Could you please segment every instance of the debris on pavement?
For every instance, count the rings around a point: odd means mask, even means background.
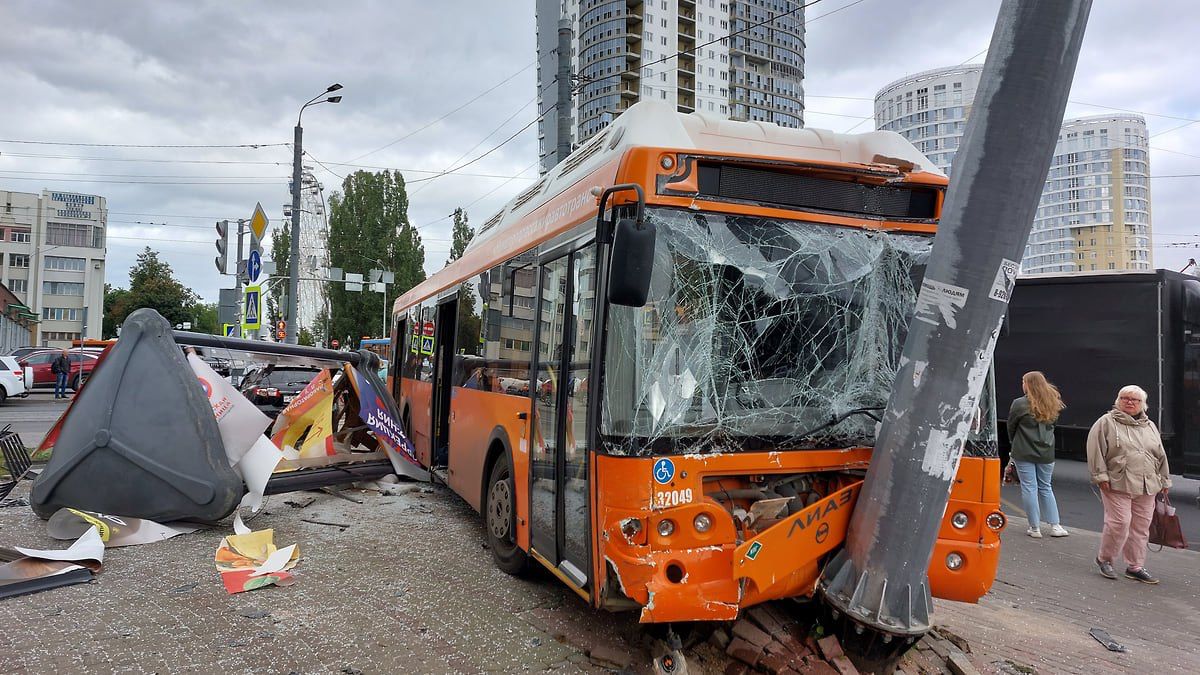
[[[307,523],[337,527],[344,529],[350,527],[350,523],[345,523],[322,520],[317,518],[303,518],[302,521]]]
[[[104,546],[98,531],[93,526],[85,532],[66,550],[47,550],[16,547],[10,549],[0,548],[0,581],[0,599],[14,597],[68,585],[89,582],[101,569],[104,553]]]
[[[285,500],[284,503],[289,506],[294,508],[301,509],[305,508],[313,504],[316,500],[316,498],[310,495],[293,495]]]
[[[96,529],[106,548],[137,545],[165,540],[181,534],[189,534],[200,529],[198,525],[187,524],[165,525],[149,520],[103,514],[95,512],[64,508],[53,514],[47,523],[47,533],[53,538],[63,540],[73,540],[85,534],[88,529]]]
[[[295,544],[278,549],[273,542],[273,528],[225,536],[215,552],[215,564],[227,592],[231,594],[252,590],[270,585],[286,586],[294,583],[294,577],[288,570],[294,568],[299,559],[299,548]]]
[[[1114,641],[1106,630],[1098,628],[1093,628],[1088,632],[1091,636],[1103,645],[1110,651],[1123,653],[1127,652],[1127,648],[1123,645]]]

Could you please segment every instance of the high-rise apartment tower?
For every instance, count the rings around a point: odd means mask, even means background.
[[[1064,121],[1021,267],[1024,274],[1103,270],[1152,270],[1148,134],[1143,117],[1123,114],[1091,116]],[[978,64],[925,71],[888,84],[875,95],[876,128],[901,133],[953,180],[953,161],[965,129],[983,68]]]
[[[680,112],[701,112],[739,120],[763,121],[789,127],[803,127],[804,3],[796,0],[538,0],[536,6],[538,63],[539,156],[543,173],[560,160],[557,156],[557,54],[559,19],[566,19],[572,31],[570,71],[573,77],[570,122],[572,149],[587,140],[638,100],[649,99],[672,102]]]

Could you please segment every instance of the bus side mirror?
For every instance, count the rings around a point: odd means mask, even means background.
[[[620,218],[615,226],[610,257],[608,299],[614,305],[633,307],[642,307],[646,305],[653,268],[656,228],[652,223],[642,222],[640,227],[633,218]]]

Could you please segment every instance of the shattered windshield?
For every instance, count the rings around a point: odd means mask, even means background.
[[[729,216],[670,209],[650,209],[646,217],[657,226],[655,260],[648,304],[640,308],[612,306],[609,310],[601,434],[610,453],[703,452],[744,449],[838,447],[873,443],[878,419],[887,400],[933,237],[753,217]]]

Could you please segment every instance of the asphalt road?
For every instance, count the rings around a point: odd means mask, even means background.
[[[1091,485],[1086,463],[1060,459],[1056,463],[1052,482],[1062,524],[1070,528],[1080,528],[1098,532],[1102,531],[1103,513],[1097,489]],[[1197,495],[1200,490],[1200,481],[1173,476],[1173,487],[1170,493],[1173,504],[1177,509],[1184,535],[1191,546],[1200,545],[1200,510],[1197,506]],[[1009,533],[1024,533],[1026,526],[1019,485],[1005,485],[1002,494],[1006,512],[1018,516],[1010,526]]]
[[[36,447],[41,441],[57,419],[66,409],[69,401],[54,400],[52,388],[37,390],[27,398],[8,398],[0,408],[0,428],[9,424],[20,436],[26,447]]]

